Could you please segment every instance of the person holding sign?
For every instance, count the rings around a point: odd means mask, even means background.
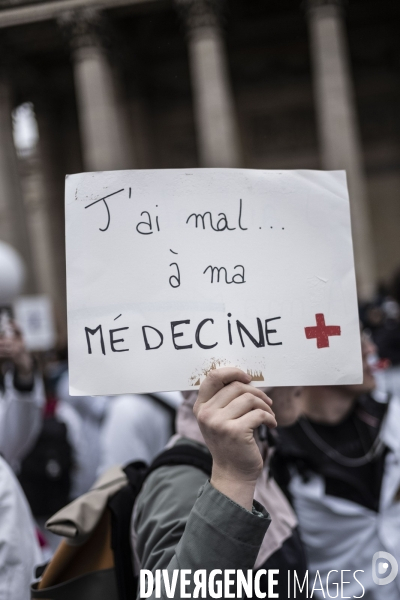
[[[260,426],[275,427],[276,420],[271,408],[271,401],[263,391],[250,385],[250,376],[235,368],[221,368],[210,373],[201,385],[197,400],[195,393],[190,395],[178,412],[177,424],[178,438],[175,442],[175,447],[188,444],[212,455],[213,463],[210,481],[202,470],[186,465],[160,467],[149,476],[135,506],[131,534],[134,553],[141,569],[153,572],[165,568],[171,576],[174,569],[230,569],[253,570],[265,574],[264,569],[280,569],[280,577],[274,581],[274,592],[287,593],[287,570],[296,569],[299,574],[304,574],[306,567],[302,545],[296,529],[297,522],[289,504],[273,479],[269,477],[265,461],[267,448],[266,443],[260,440],[257,431]],[[288,388],[277,393],[277,413],[285,425],[294,421],[299,415],[299,388]],[[266,576],[259,579],[260,589],[265,592],[271,584]],[[262,505],[267,508],[273,520],[269,526],[269,517]]]
[[[226,169],[173,169],[153,171],[141,170],[75,174],[66,177],[66,239],[70,373],[70,393],[75,396],[193,390],[178,417],[177,455],[179,444],[191,444],[214,462],[210,483],[205,470],[181,463],[158,468],[150,474],[138,499],[133,520],[132,539],[139,566],[150,571],[177,567],[200,568],[277,568],[305,573],[305,565],[294,512],[262,464],[267,450],[255,431],[263,422],[272,425],[268,397],[254,386],[335,386],[362,382],[362,363],[349,203],[345,172]],[[274,520],[265,538],[266,523],[251,511],[254,497],[266,505]],[[276,393],[276,408],[283,408],[285,395],[297,396],[294,387]],[[287,582],[282,580],[281,598],[287,595]],[[280,425],[290,424],[279,417]]]

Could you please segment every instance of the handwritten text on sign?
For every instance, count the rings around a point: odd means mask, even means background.
[[[66,178],[66,218],[69,344],[71,393],[92,395],[174,390],[195,388],[210,369],[226,365],[239,366],[250,373],[257,385],[348,384],[361,381],[360,346],[348,197],[344,172],[235,170],[227,169],[193,169],[189,170],[125,171],[77,174]]]

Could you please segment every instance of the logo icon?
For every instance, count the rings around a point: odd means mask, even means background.
[[[383,551],[379,551],[374,554],[372,561],[372,577],[375,584],[380,585],[386,585],[392,582],[396,577],[398,573],[398,565],[397,561],[390,553]],[[390,564],[391,569],[388,573]],[[387,574],[386,576],[382,577],[381,576]]]

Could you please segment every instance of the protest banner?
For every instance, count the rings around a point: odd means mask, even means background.
[[[21,329],[27,349],[31,351],[44,351],[51,350],[54,346],[56,342],[56,334],[51,299],[46,295],[39,294],[37,295],[21,296],[17,297],[13,304],[13,308],[15,319]]]
[[[219,169],[184,169],[180,170],[138,170],[75,174],[66,177],[66,228],[70,394],[91,395],[196,389],[211,368],[236,365],[249,373],[257,386],[352,384],[362,381],[360,340],[348,194],[344,172]]]

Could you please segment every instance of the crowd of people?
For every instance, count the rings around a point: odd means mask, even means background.
[[[162,573],[171,582],[175,570],[215,572],[251,571],[250,597],[273,597],[322,598],[331,597],[397,600],[400,596],[400,577],[377,586],[371,561],[378,552],[387,552],[400,562],[400,272],[389,290],[381,290],[376,300],[360,308],[364,383],[352,386],[254,388],[247,374],[236,368],[222,368],[209,373],[198,391],[105,397],[70,397],[68,390],[68,371],[66,357],[52,355],[37,361],[27,351],[20,331],[14,323],[0,335],[1,386],[0,409],[0,598],[15,600],[70,597],[115,600],[123,598],[121,588],[139,594],[137,583],[140,571]],[[179,589],[167,595],[166,581],[162,579],[146,597],[183,597]],[[83,578],[96,573],[97,594],[80,595]],[[190,581],[185,590],[189,594],[200,581]],[[206,585],[203,597],[216,597]],[[268,572],[280,574],[272,583]],[[45,570],[36,567],[47,562]]]

